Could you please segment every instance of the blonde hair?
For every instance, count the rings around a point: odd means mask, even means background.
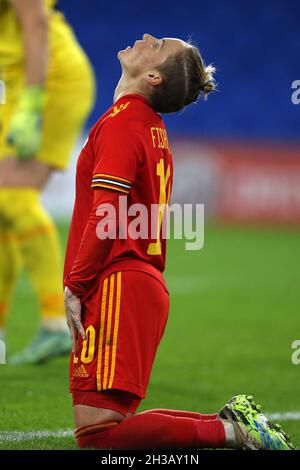
[[[198,48],[194,45],[190,44],[189,49],[190,47],[190,52],[196,65],[197,70],[196,74],[199,78],[199,92],[196,98],[197,100],[198,95],[202,92],[206,100],[207,96],[216,89],[216,84],[214,76],[216,71],[215,67],[212,64],[206,65],[204,61]],[[196,88],[196,95],[197,93],[197,85]]]
[[[158,112],[165,113],[175,112],[196,101],[202,96],[206,99],[208,95],[216,89],[216,84],[214,76],[215,72],[215,68],[212,64],[206,65],[197,46],[188,41],[188,46],[179,52],[168,57],[165,62],[158,67],[163,79],[162,84],[158,86],[153,90],[150,98],[154,109]]]

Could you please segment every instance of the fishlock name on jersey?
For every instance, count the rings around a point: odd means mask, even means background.
[[[156,148],[162,149],[166,149],[170,151],[168,139],[166,131],[164,128],[152,127],[150,128],[152,139],[153,147]]]

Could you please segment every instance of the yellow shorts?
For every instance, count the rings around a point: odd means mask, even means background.
[[[67,166],[71,152],[82,127],[94,103],[95,88],[93,70],[85,54],[78,44],[74,42],[71,46],[64,47],[62,51],[57,51],[50,57],[48,75],[46,84],[47,102],[43,116],[43,127],[41,148],[35,159],[58,169],[63,170]],[[20,97],[24,83],[24,72],[22,66],[9,66],[1,70],[1,79],[5,82],[6,92],[6,104],[0,104],[0,160],[10,156],[15,156],[15,148],[7,143],[7,137],[11,119]]]

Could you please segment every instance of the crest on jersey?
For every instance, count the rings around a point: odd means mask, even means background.
[[[110,113],[108,117],[113,117],[120,113],[122,111],[123,111],[129,106],[130,102],[130,101],[127,102],[118,106],[114,106],[113,109],[112,113]]]

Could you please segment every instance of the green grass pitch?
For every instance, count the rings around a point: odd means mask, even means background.
[[[166,277],[171,292],[171,307],[168,325],[157,355],[146,399],[139,410],[156,407],[160,407],[210,412],[216,411],[233,395],[239,393],[252,394],[267,413],[300,411],[300,365],[293,365],[291,361],[292,350],[291,345],[295,339],[300,339],[300,314],[299,262],[300,256],[299,231],[292,229],[279,229],[210,227],[206,230],[204,250],[186,252],[182,241],[169,241]],[[71,400],[68,391],[68,358],[60,358],[44,366],[15,367],[0,364],[0,449],[76,449],[76,443],[71,435],[55,436],[56,432],[73,428]],[[18,282],[16,295],[8,324],[7,352],[12,353],[25,346],[34,334],[38,324],[37,306],[28,281],[23,275]],[[300,420],[281,421],[298,449],[300,446]],[[67,227],[61,224],[60,229],[63,246],[66,239]],[[47,431],[55,434],[39,436],[21,433]]]

